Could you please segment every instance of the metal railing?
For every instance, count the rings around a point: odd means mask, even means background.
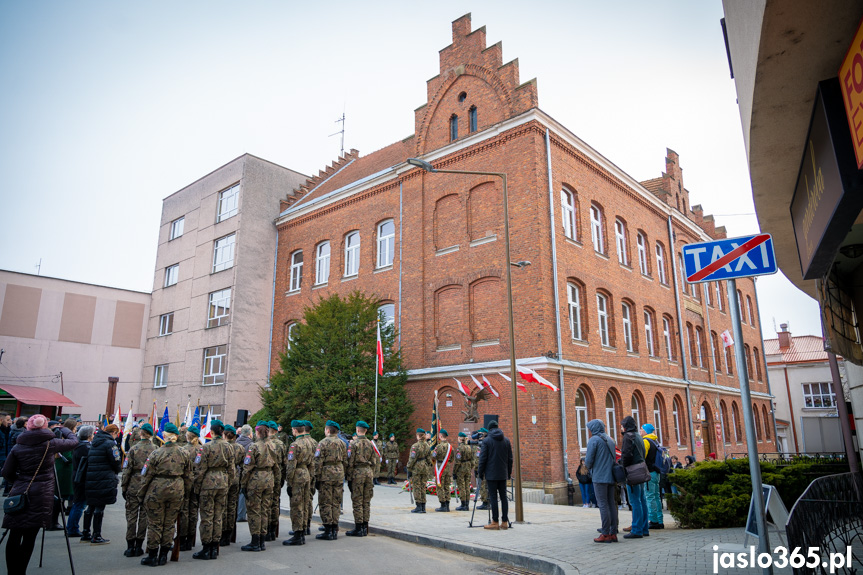
[[[851,574],[859,573],[863,562],[863,481],[858,474],[845,473],[818,478],[813,481],[792,508],[786,528],[789,550],[799,546],[804,554],[811,547],[817,547],[825,558],[831,553],[845,554],[851,547],[852,563],[836,572]],[[827,574],[835,572],[827,569],[827,562],[811,567],[794,568],[795,575]]]
[[[763,462],[769,462],[779,466],[801,462],[805,462],[823,464],[841,464],[847,467],[846,452],[793,453],[771,452],[766,453],[759,453],[759,460]],[[724,459],[748,459],[748,454],[744,452],[727,454]]]

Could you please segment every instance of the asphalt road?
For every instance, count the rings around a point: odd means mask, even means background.
[[[413,575],[435,575],[458,572],[466,574],[493,573],[500,564],[458,553],[408,543],[382,536],[370,535],[364,538],[347,537],[340,531],[338,540],[333,542],[313,540],[319,523],[312,523],[313,535],[303,547],[284,547],[280,541],[267,544],[267,550],[259,553],[240,551],[240,546],[250,541],[247,523],[238,524],[238,543],[222,549],[217,561],[194,560],[191,552],[182,552],[178,563],[168,563],[161,572],[237,575],[241,573],[329,574],[340,573],[355,575],[390,573],[409,573]],[[122,555],[125,548],[125,519],[122,498],[118,504],[107,507],[102,535],[112,541],[109,545],[95,546],[70,539],[76,575],[115,575],[124,571],[137,572],[151,569],[140,564],[140,558],[127,558]],[[70,565],[63,532],[45,532],[43,568],[38,568],[41,543],[41,531],[28,570],[28,575],[64,575],[70,573]],[[283,540],[289,537],[290,521],[282,517],[280,528]],[[0,563],[0,573],[5,573],[5,541],[3,559]]]

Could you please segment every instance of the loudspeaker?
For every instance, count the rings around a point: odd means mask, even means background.
[[[237,413],[237,418],[235,423],[235,427],[239,428],[247,423],[249,415],[249,411],[240,409]]]
[[[497,421],[499,424],[499,417],[498,415],[490,414],[484,414],[483,418],[483,426],[487,429],[489,429],[489,423],[492,421]]]

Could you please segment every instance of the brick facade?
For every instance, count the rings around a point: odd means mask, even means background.
[[[556,384],[563,383],[558,393],[529,382],[527,393],[519,393],[522,471],[525,484],[542,486],[562,497],[565,489],[561,402],[566,416],[568,473],[574,474],[584,441],[584,415],[607,421],[606,400],[613,397],[615,422],[632,413],[635,398],[641,423],[661,421],[663,443],[681,457],[693,451],[700,460],[713,451],[718,457],[746,451],[736,365],[729,374],[719,334],[731,328],[724,282],[719,307],[714,283],[691,287],[681,294],[678,256],[683,244],[725,236],[725,230],[689,200],[678,155],[669,149],[662,177],[639,184],[539,109],[536,82],[519,83],[517,60],[503,65],[500,44],[486,48],[484,28],[472,32],[469,15],[453,22],[453,44],[441,51],[441,73],[428,81],[428,102],[416,110],[416,134],[362,158],[355,149],[299,188],[284,202],[279,220],[277,283],[274,316],[274,366],[289,327],[318,296],[361,290],[394,305],[401,348],[410,376],[407,392],[416,405],[415,424],[428,427],[434,391],[439,390],[443,427],[461,430],[463,402],[452,377],[472,387],[470,375],[485,374],[501,395],[479,405],[480,414],[496,414],[505,433],[512,429],[510,384],[497,374],[509,370],[502,189],[498,177],[428,173],[405,163],[408,157],[420,157],[440,169],[507,173],[512,261],[530,261],[530,266],[512,269],[516,358]],[[770,410],[753,281],[738,281],[745,316],[743,344],[750,355],[753,397],[760,414]],[[395,228],[394,264],[378,267],[378,225],[391,219]],[[356,230],[360,236],[359,273],[345,278],[346,236]],[[316,248],[322,241],[330,241],[329,281],[315,286]],[[290,291],[290,254],[302,249],[306,266],[300,290]],[[591,230],[591,207],[601,223],[602,251],[595,250]],[[774,451],[772,426],[762,431],[761,451]],[[562,346],[558,351],[554,273],[556,268]],[[576,327],[572,327],[569,300],[573,287],[579,302]],[[597,294],[605,297],[607,331],[598,310]],[[619,257],[616,221],[625,239],[624,258]],[[662,318],[669,322],[672,351],[667,350]],[[716,340],[720,357],[714,373],[711,349]],[[563,190],[573,211],[565,225]],[[693,448],[691,427],[701,435],[702,446]],[[646,334],[645,312],[650,319],[653,354]],[[735,438],[732,411],[739,428]],[[675,237],[669,242],[669,220]],[[623,322],[628,312],[629,336]],[[661,245],[662,267],[656,256]]]

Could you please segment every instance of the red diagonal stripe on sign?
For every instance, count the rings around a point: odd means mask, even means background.
[[[752,250],[766,241],[770,238],[770,234],[761,234],[751,239],[722,257],[713,262],[687,278],[690,283],[700,281],[720,268],[725,266],[747,252]]]

